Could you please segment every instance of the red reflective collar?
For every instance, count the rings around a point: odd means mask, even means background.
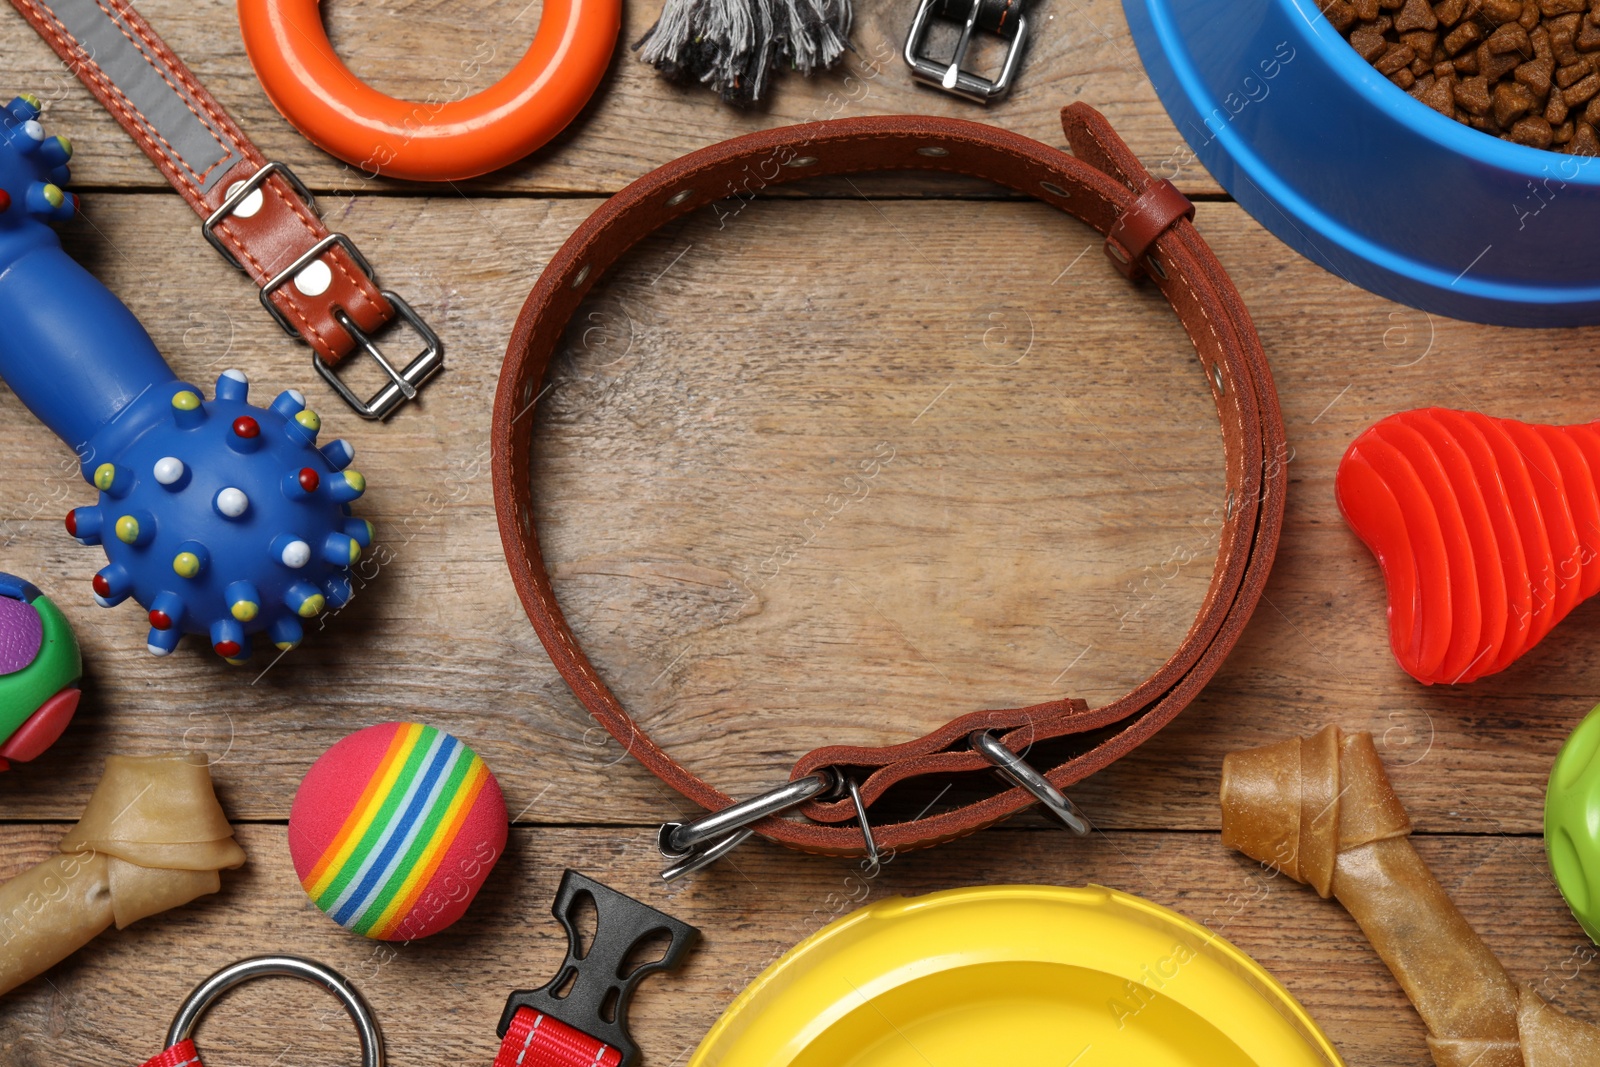
[[[523,1007],[515,1013],[492,1067],[620,1067],[622,1057],[619,1051],[550,1016]],[[204,1067],[193,1042],[185,1039],[147,1061],[142,1067]]]

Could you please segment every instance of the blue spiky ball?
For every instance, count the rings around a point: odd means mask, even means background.
[[[265,410],[247,403],[248,384],[242,372],[228,369],[218,379],[214,397],[208,401],[190,384],[175,381],[144,395],[123,413],[114,457],[87,456],[84,474],[100,491],[98,504],[74,509],[67,517],[67,530],[82,543],[103,545],[109,562],[93,579],[97,603],[109,608],[130,597],[147,609],[151,626],[147,646],[153,655],[169,654],[184,633],[204,635],[217,653],[235,664],[250,656],[251,636],[264,631],[280,650],[298,644],[306,621],[347,602],[353,592],[349,572],[373,537],[370,523],[351,516],[350,503],[365,491],[364,478],[348,467],[354,450],[342,439],[319,449],[315,444],[321,421],[297,391],[283,391]]]
[[[63,188],[71,178],[68,163],[72,155],[72,144],[63,136],[48,136],[39,120],[43,103],[35,96],[24,94],[15,98],[0,111],[0,212],[10,211],[14,205],[26,216],[45,221],[63,221],[72,218],[78,205],[76,196]]]

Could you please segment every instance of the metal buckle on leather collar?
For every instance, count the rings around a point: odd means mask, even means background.
[[[313,262],[319,259],[328,251],[336,246],[344,249],[369,280],[375,280],[375,274],[370,264],[360,252],[352,240],[342,233],[334,232],[320,240],[287,267],[279,272],[262,285],[259,294],[261,304],[289,336],[297,340],[304,340],[303,336],[282,311],[270,299],[271,295],[285,284],[295,278]]]
[[[401,318],[424,340],[425,349],[401,370],[397,370],[373,340],[341,309],[334,309],[336,320],[378,364],[390,382],[368,400],[362,400],[343,383],[336,371],[314,352],[311,360],[320,375],[356,413],[367,419],[385,421],[402,403],[415,399],[419,388],[443,367],[443,347],[437,335],[411,306],[391,290],[379,290]],[[234,185],[221,205],[201,225],[206,240],[236,269],[245,269],[214,230],[229,216],[274,173],[285,180],[311,211],[321,216],[313,194],[287,165],[271,160],[248,179]],[[352,240],[343,234],[334,231],[261,286],[259,298],[263,306],[289,337],[304,341],[303,335],[271,300],[270,295],[335,246],[343,248],[369,281],[375,281],[375,272]]]
[[[364,418],[382,421],[387,418],[404,402],[415,399],[418,389],[443,367],[443,347],[437,335],[405,301],[391,290],[380,291],[394,308],[398,319],[408,324],[424,341],[425,349],[401,370],[397,372],[370,336],[363,331],[341,310],[335,311],[335,317],[389,377],[390,382],[364,402],[346,386],[334,369],[313,352],[312,361],[318,372],[353,410]]]
[[[750,825],[764,818],[781,813],[820,796],[836,798],[848,795],[855,805],[868,858],[875,868],[879,862],[879,852],[857,783],[834,768],[822,768],[809,775],[789,781],[782,786],[688,822],[667,822],[658,830],[658,848],[669,864],[660,875],[666,882],[705,868],[738,847],[753,834]],[[1005,747],[987,730],[976,730],[967,738],[970,747],[990,761],[1001,776],[1032,795],[1073,834],[1084,837],[1091,827],[1077,807],[1028,762]]]
[[[202,224],[202,232],[207,241],[236,269],[245,272],[245,267],[227,247],[215,231],[217,226],[236,211],[246,198],[256,191],[275,173],[284,179],[312,212],[320,217],[321,213],[314,196],[288,165],[275,161],[269,161],[246,180],[233,185],[222,203]]]
[[[1026,17],[1019,15],[1010,36],[1010,43],[999,75],[994,81],[963,70],[961,65],[970,46],[984,0],[973,0],[953,54],[947,64],[938,62],[922,53],[922,46],[940,0],[921,0],[906,40],[903,57],[917,80],[973,101],[986,104],[1009,93],[1027,40],[1028,28]]]

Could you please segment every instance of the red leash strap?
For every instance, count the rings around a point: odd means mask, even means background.
[[[191,1040],[183,1040],[147,1061],[142,1067],[204,1067],[194,1044]]]
[[[514,991],[508,999],[497,1029],[503,1040],[491,1067],[636,1067],[641,1056],[627,1029],[627,1009],[637,985],[651,973],[675,968],[699,935],[693,927],[569,869],[563,875],[552,910],[568,934],[568,951],[557,976],[541,989]],[[277,975],[309,979],[335,995],[358,1026],[365,1067],[382,1067],[383,1041],[365,1001],[341,976],[314,962],[293,957],[265,956],[242,961],[215,973],[192,992],[174,1018],[167,1040],[183,1037],[142,1067],[205,1067],[190,1038],[201,1015],[219,996],[250,978]],[[585,951],[577,914],[586,897],[596,912],[596,928]],[[634,963],[634,952],[648,946],[660,955],[648,962]]]
[[[516,1011],[492,1067],[619,1067],[622,1060],[621,1052],[551,1016],[523,1007]],[[158,1065],[153,1067],[183,1067],[175,1063]]]
[[[548,1015],[525,1008],[516,1011],[492,1067],[621,1067],[622,1052]],[[185,1039],[147,1061],[142,1067],[204,1067],[193,1042]]]

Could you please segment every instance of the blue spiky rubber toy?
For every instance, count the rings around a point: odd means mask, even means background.
[[[237,664],[250,655],[252,635],[264,632],[280,650],[300,642],[304,621],[345,603],[353,592],[347,572],[373,537],[370,523],[351,517],[350,505],[366,488],[361,474],[348,469],[354,450],[340,439],[318,449],[319,418],[294,389],[280,393],[267,409],[249,405],[247,380],[239,370],[224,370],[209,401],[195,385],[178,380],[132,312],[65,252],[47,222],[70,218],[77,209],[77,196],[63,192],[71,148],[63,138],[44,136],[38,99],[22,95],[0,112],[0,320],[0,375],[35,415],[78,452],[83,477],[100,491],[98,504],[74,509],[66,518],[67,531],[84,544],[104,546],[109,563],[93,577],[95,600],[108,608],[131,597],[148,611],[150,653],[169,654],[185,633],[204,635],[216,653]]]

